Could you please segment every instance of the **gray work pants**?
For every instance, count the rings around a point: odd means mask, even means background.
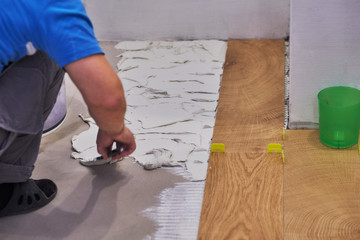
[[[23,182],[28,180],[31,176],[38,155],[44,122],[50,113],[54,105],[64,77],[64,71],[43,52],[39,51],[33,55],[25,57],[14,63],[0,75],[0,183],[11,182]]]

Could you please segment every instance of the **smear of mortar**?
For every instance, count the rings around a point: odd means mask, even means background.
[[[127,126],[133,131],[137,142],[137,149],[131,156],[146,169],[152,169],[164,166],[185,166],[192,176],[192,181],[200,181],[205,179],[216,112],[220,84],[227,45],[225,41],[209,40],[203,41],[153,41],[121,42],[115,47],[124,51],[119,57],[118,68],[118,75],[123,82],[128,106],[125,118]],[[73,138],[73,146],[76,151],[72,156],[76,158],[83,158],[93,154],[97,156],[95,144],[96,135],[93,124],[89,119],[90,129]],[[86,143],[78,140],[82,139],[81,135],[85,135]],[[93,143],[93,147],[80,147],[76,145],[90,146]]]

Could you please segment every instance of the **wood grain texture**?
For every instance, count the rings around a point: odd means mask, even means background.
[[[214,132],[213,142],[223,142],[226,146],[226,153],[212,153],[210,158],[198,238],[203,239],[283,239],[300,240],[335,239],[360,239],[360,159],[357,146],[342,150],[332,149],[322,144],[317,130],[287,130],[284,145],[286,163],[283,167],[280,155],[264,153],[269,142],[282,142],[283,83],[281,74],[283,61],[283,42],[276,40],[242,40],[229,42],[226,63],[219,102],[219,107]]]
[[[276,155],[249,153],[213,153],[210,159],[208,171],[208,178],[206,183],[204,200],[199,233],[199,239],[203,240],[214,239],[282,239],[283,224],[282,205],[283,200],[282,193],[282,184],[283,182],[282,173],[283,166],[280,158]]]
[[[360,239],[360,161],[358,151],[356,146],[342,150],[332,149],[322,144],[319,139],[319,134],[317,130],[288,130],[286,133],[285,149],[286,161],[284,173],[285,173],[285,239],[297,239],[301,240],[314,239]]]
[[[227,152],[252,152],[256,153],[261,152],[266,152],[268,143],[281,141],[282,137],[284,101],[284,40],[233,40],[228,42],[228,48],[221,87],[214,131],[213,142],[220,142],[225,144]]]
[[[212,153],[210,157],[199,229],[198,239],[283,239],[283,166],[280,154],[267,154],[267,143],[282,143],[284,82],[284,40],[233,40],[228,42],[228,47],[214,131],[213,142],[225,143],[227,153]]]

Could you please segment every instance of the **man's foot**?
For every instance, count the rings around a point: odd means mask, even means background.
[[[8,183],[0,184],[0,194],[1,198],[0,203],[0,217],[22,214],[31,212],[41,208],[46,205],[50,202],[55,198],[57,192],[57,188],[54,182],[48,179],[44,179],[38,180],[29,179],[28,181],[21,183]]]

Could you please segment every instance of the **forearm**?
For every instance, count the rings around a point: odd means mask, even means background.
[[[125,100],[123,101],[119,101],[119,102],[118,106],[110,107],[94,106],[92,107],[88,105],[89,112],[101,130],[112,136],[117,136],[115,135],[121,134],[124,129],[124,116],[126,108],[124,105]]]
[[[71,78],[80,91],[88,107],[90,115],[93,117],[100,129],[101,129],[110,135],[116,135],[121,133],[124,128],[124,117],[126,109],[126,104],[123,87],[118,77],[103,55],[95,55],[79,60],[65,66],[66,71],[68,72]]]

